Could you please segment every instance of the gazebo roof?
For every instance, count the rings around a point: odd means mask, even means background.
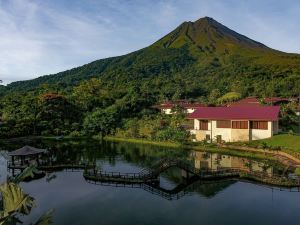
[[[24,156],[40,154],[46,152],[46,149],[40,149],[29,146],[25,146],[21,148],[11,152],[9,152],[10,157],[11,156]]]

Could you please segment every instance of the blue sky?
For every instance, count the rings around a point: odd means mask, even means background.
[[[184,21],[193,21],[205,16],[212,17],[223,24],[236,31],[271,47],[282,51],[300,53],[300,1],[296,0],[172,0],[0,0],[0,78],[6,84],[13,81],[35,78],[39,76],[58,72],[78,66],[102,58],[120,55],[148,46],[178,26]]]

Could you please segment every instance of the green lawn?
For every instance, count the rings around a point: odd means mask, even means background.
[[[300,152],[300,136],[295,135],[283,134],[279,134],[281,135],[276,135],[271,138],[257,141],[253,141],[253,142],[258,143],[266,142],[269,146],[273,147],[277,147],[278,146]]]

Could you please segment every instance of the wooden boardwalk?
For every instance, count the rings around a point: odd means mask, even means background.
[[[236,169],[230,168],[215,170],[204,170],[198,169],[182,161],[176,160],[172,160],[168,159],[161,161],[157,164],[148,169],[144,169],[138,173],[129,173],[113,172],[109,172],[95,169],[85,170],[84,175],[85,179],[95,181],[101,181],[125,183],[152,183],[158,182],[159,175],[163,172],[172,167],[176,167],[184,170],[192,176],[196,176],[202,179],[215,179],[233,177],[239,176],[240,171]]]
[[[52,171],[65,169],[72,170],[82,170],[91,169],[95,168],[95,165],[93,164],[68,163],[62,164],[53,164],[43,163],[41,164],[36,166],[37,169],[43,171]],[[28,167],[30,165],[24,164],[25,165],[17,164],[12,164],[11,162],[7,162],[7,168],[10,170],[21,170],[21,171]]]
[[[91,181],[98,182],[113,182],[117,183],[138,184],[148,184],[155,183],[159,182],[159,175],[163,172],[172,167],[176,167],[186,171],[188,176],[195,176],[202,180],[214,180],[230,178],[236,178],[250,180],[267,184],[276,186],[291,187],[300,187],[300,179],[295,180],[285,176],[277,176],[273,175],[271,176],[265,173],[261,172],[251,172],[243,170],[236,168],[224,168],[215,170],[209,169],[199,169],[192,166],[188,163],[183,161],[171,159],[165,159],[148,169],[144,169],[138,173],[132,173],[110,172],[100,170],[95,168],[93,169],[86,169],[84,172],[84,178]]]

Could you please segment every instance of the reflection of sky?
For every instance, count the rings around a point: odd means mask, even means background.
[[[300,209],[299,203],[300,197],[299,193],[294,193],[274,191],[268,188],[251,184],[239,182],[235,183],[211,198],[207,198],[198,193],[194,193],[184,197],[176,201],[169,201],[140,189],[107,187],[88,183],[83,179],[81,172],[56,172],[57,178],[48,183],[45,178],[27,183],[22,183],[23,189],[36,198],[37,208],[33,209],[29,217],[25,219],[25,223],[35,219],[44,212],[51,208],[55,208],[54,218],[55,224],[60,225],[70,224],[74,225],[87,224],[107,225],[114,224],[122,225],[143,224],[165,224],[180,225],[184,224],[195,225],[203,224],[208,225],[222,225],[226,224],[235,225],[264,225],[268,224],[277,225],[287,224],[292,225],[298,225],[297,221],[297,213]]]

